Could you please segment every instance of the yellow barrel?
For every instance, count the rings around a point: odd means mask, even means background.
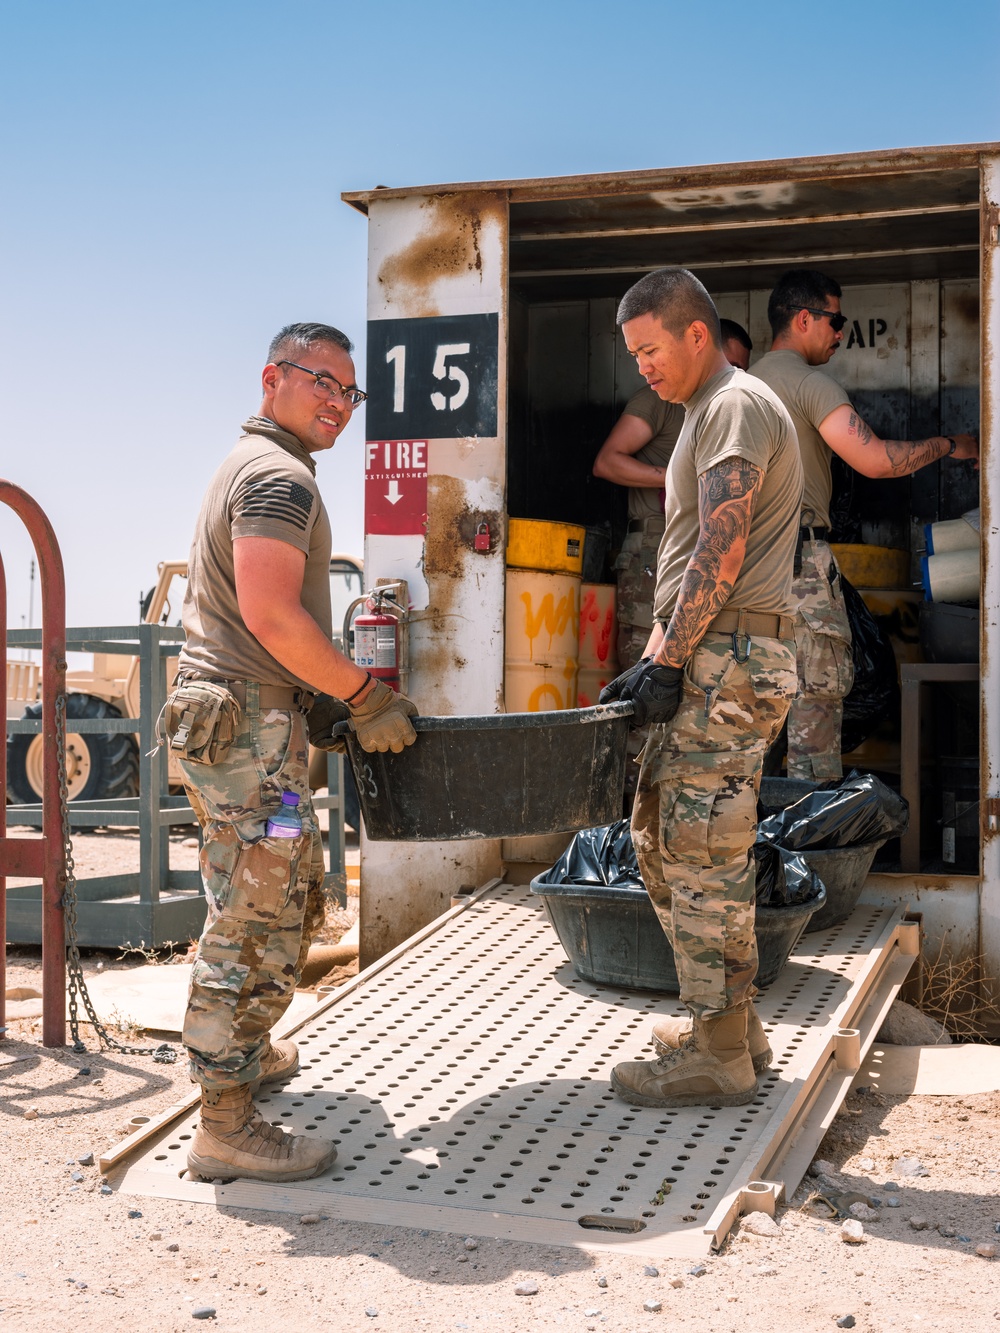
[[[575,708],[577,700],[580,576],[508,569],[506,579],[505,644],[505,699],[507,712],[534,712]]]
[[[509,519],[506,563],[509,568],[525,569],[581,575],[586,531],[584,527],[570,524],[529,519]]]
[[[830,544],[842,574],[856,587],[875,588],[907,587],[911,585],[910,572],[910,553],[905,550],[862,544]]]
[[[598,704],[600,690],[617,675],[619,670],[616,652],[617,634],[616,601],[616,585],[585,583],[581,585],[579,649],[578,707],[589,707]]]

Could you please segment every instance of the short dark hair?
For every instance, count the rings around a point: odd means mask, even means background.
[[[753,350],[752,340],[746,330],[738,323],[730,319],[720,318],[721,342],[734,341],[740,343],[748,352]]]
[[[268,351],[268,364],[275,364],[281,360],[295,360],[318,344],[332,344],[347,353],[353,352],[353,343],[345,334],[336,328],[327,324],[312,322],[289,324],[280,330],[271,341]]]
[[[706,288],[690,271],[679,267],[665,267],[647,274],[630,288],[620,302],[617,313],[618,327],[633,319],[649,314],[655,315],[671,335],[679,338],[696,319],[706,324],[711,340],[716,347],[721,347],[721,336],[718,312]]]
[[[840,298],[842,294],[840,285],[833,279],[819,271],[807,269],[788,270],[780,277],[769,298],[767,314],[774,338],[783,333],[797,312],[807,307],[823,308],[830,297]]]

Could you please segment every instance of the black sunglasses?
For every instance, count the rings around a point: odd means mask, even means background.
[[[847,317],[841,313],[807,307],[801,308],[817,317],[824,317],[830,320],[831,327],[834,332],[840,332],[846,325],[847,321]]]

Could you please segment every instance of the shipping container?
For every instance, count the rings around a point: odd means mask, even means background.
[[[915,825],[895,864],[869,878],[866,899],[908,903],[923,915],[928,950],[967,960],[982,954],[986,976],[1000,976],[1000,688],[1000,562],[993,544],[998,472],[1000,144],[978,144],[558,178],[375,189],[342,196],[369,219],[365,580],[406,579],[411,603],[409,691],[425,714],[489,714],[504,711],[505,547],[509,519],[545,520],[585,527],[601,568],[584,579],[614,581],[610,563],[625,530],[625,491],[593,477],[593,458],[640,379],[615,325],[616,302],[641,274],[670,263],[691,268],[711,291],[720,312],[748,328],[756,357],[768,350],[767,297],[777,277],[789,267],[816,267],[840,281],[848,321],[842,348],[828,367],[879,436],[906,439],[971,431],[981,437],[982,469],[938,462],[910,478],[877,482],[838,468],[834,539],[856,548],[895,548],[889,579],[863,574],[879,586],[861,590],[890,634],[903,672],[903,707],[853,759],[900,780],[914,807]],[[362,956],[372,961],[438,914],[462,885],[483,883],[524,850],[495,841],[391,844],[365,841],[362,848]],[[973,660],[978,626],[979,661],[950,662],[939,644],[929,664],[920,636],[925,525],[957,518],[980,506],[982,550],[979,614],[966,605]],[[858,569],[880,568],[876,552],[862,552]]]

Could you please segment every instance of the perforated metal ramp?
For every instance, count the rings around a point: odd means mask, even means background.
[[[460,1233],[676,1256],[703,1254],[721,1241],[741,1210],[772,1204],[783,1183],[789,1192],[798,1183],[917,951],[916,927],[899,912],[862,908],[838,930],[811,935],[758,1003],[775,1052],[775,1065],[760,1080],[758,1097],[747,1107],[661,1111],[628,1107],[611,1092],[607,1078],[616,1061],[647,1055],[652,1016],[680,1010],[673,998],[596,986],[575,977],[538,901],[524,886],[489,885],[339,992],[296,1029],[303,1065],[287,1086],[257,1098],[265,1117],[339,1143],[339,1162],[318,1180],[278,1186],[242,1181],[215,1185],[185,1178],[185,1155],[197,1121],[193,1098],[157,1125],[146,1126],[103,1161],[123,1192],[434,1229]]]

